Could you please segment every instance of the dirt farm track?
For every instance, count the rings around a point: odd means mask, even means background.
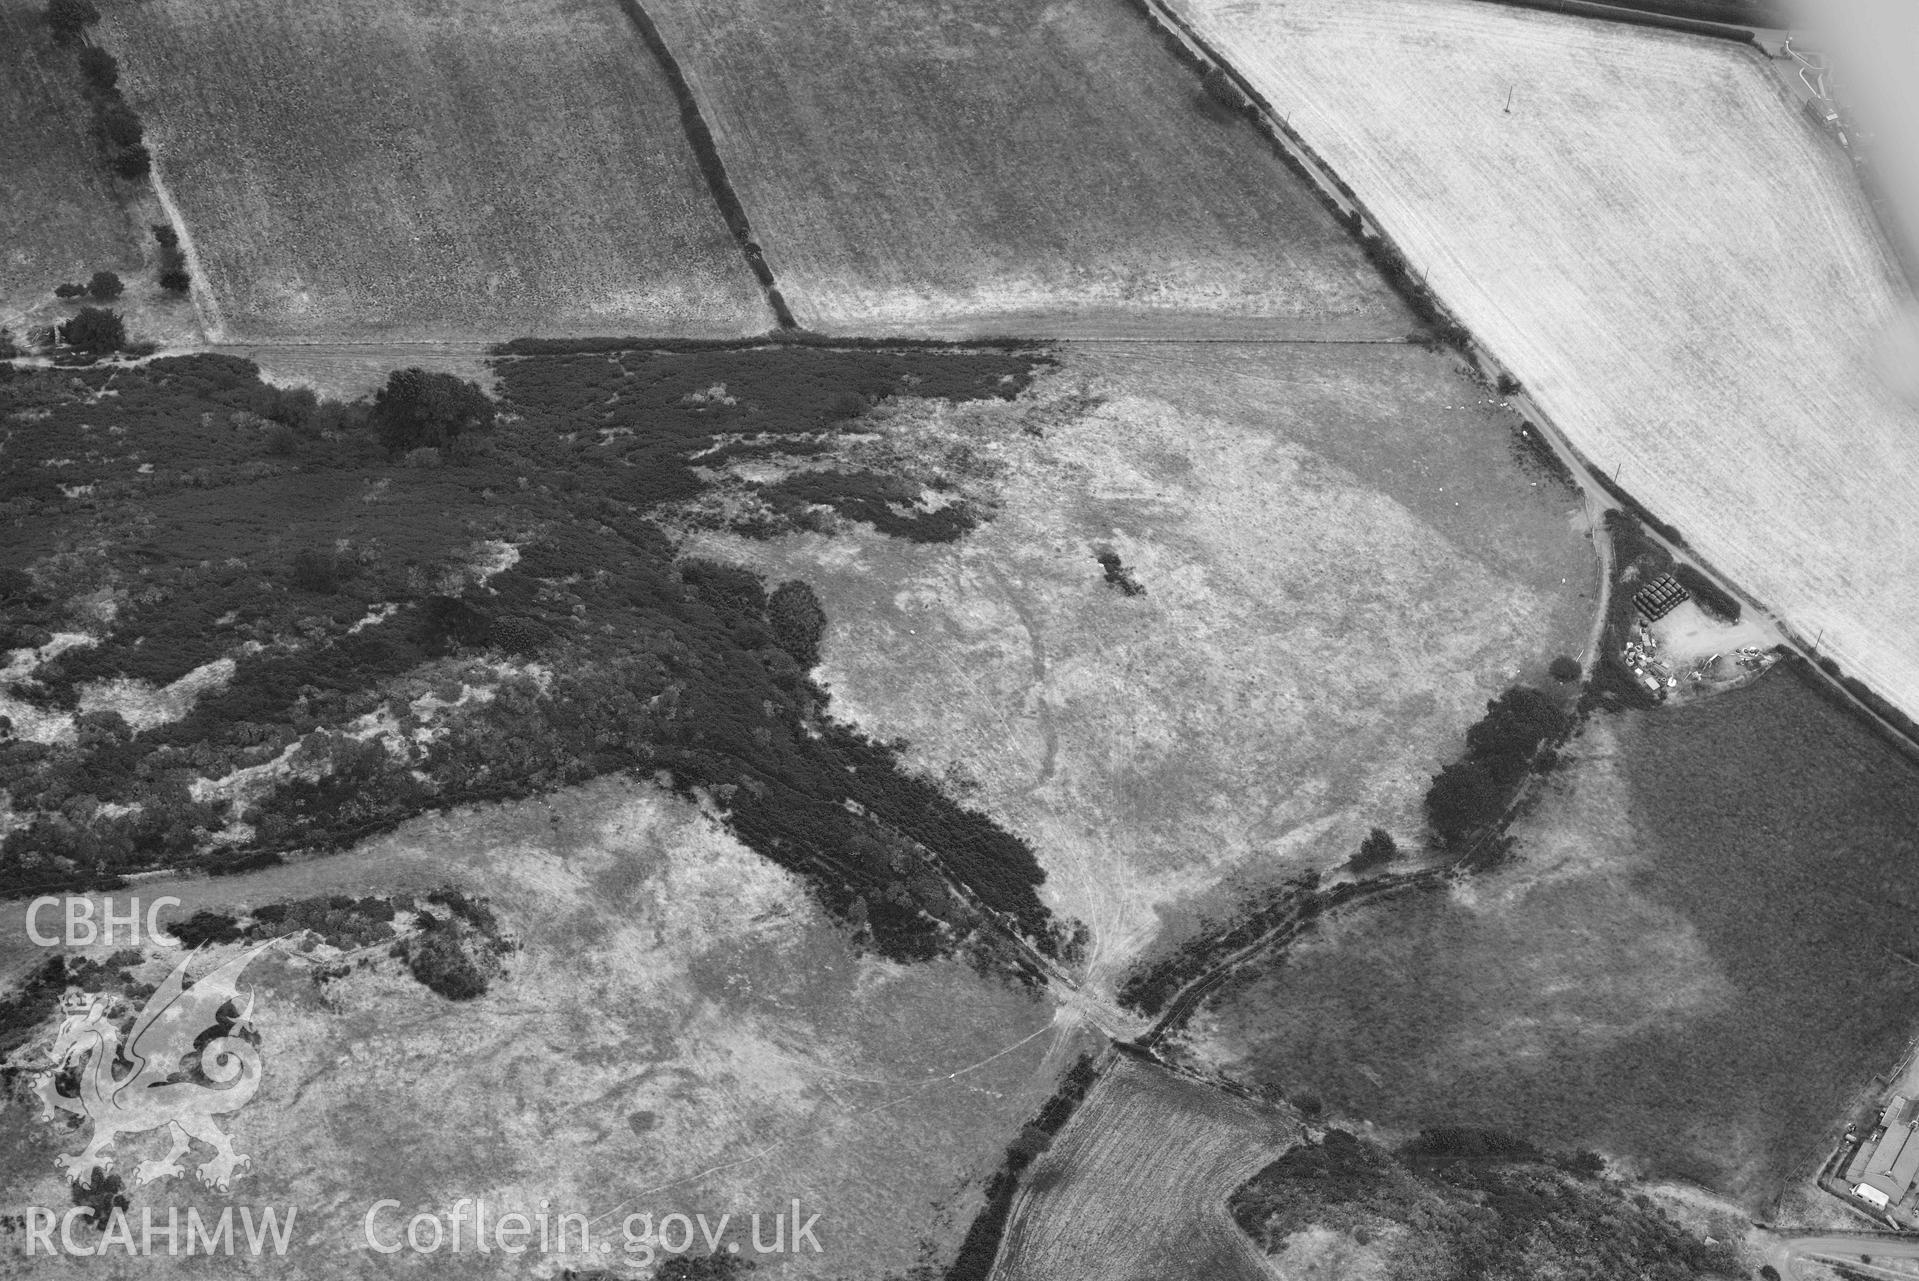
[[[1175,1],[1177,9],[1351,187],[1432,288],[1513,373],[1580,451],[1675,527],[1702,556],[1910,715],[1919,708],[1919,560],[1899,552],[1919,542],[1919,412],[1886,389],[1873,354],[1905,291],[1844,154],[1799,113],[1754,51],[1723,42],[1460,0]]]

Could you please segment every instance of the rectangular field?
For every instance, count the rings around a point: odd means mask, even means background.
[[[1228,1211],[1228,1198],[1251,1176],[1298,1141],[1299,1132],[1283,1112],[1122,1056],[1096,1085],[1044,1157],[1026,1174],[994,1273],[998,1281],[1096,1281],[1121,1277],[1204,1277],[1222,1281],[1254,1281],[1268,1275],[1252,1242],[1241,1232]]]
[[[1919,541],[1919,414],[1886,387],[1874,350],[1906,295],[1845,157],[1795,109],[1752,51],[1722,42],[1460,0],[1292,0],[1288,4],[1179,0],[1184,11],[1362,198],[1437,293],[1520,379],[1576,446],[1683,534],[1701,554],[1908,713],[1919,712],[1919,564],[1899,551]]]
[[[909,0],[879,6],[857,0],[740,0],[726,5],[660,0],[647,5],[689,77],[781,288],[802,324],[832,333],[1013,334],[1080,337],[1135,335],[1178,323],[1185,332],[1357,337],[1400,337],[1414,324],[1341,230],[1248,122],[1206,100],[1197,75],[1160,44],[1141,12],[1125,0]]]
[[[129,98],[147,123],[159,178],[177,201],[223,321],[215,340],[506,337],[531,334],[634,333],[726,336],[765,330],[773,319],[715,207],[680,126],[677,105],[657,65],[614,5],[580,0],[411,0],[291,6],[254,0],[161,0],[111,6],[103,39],[126,64]]]

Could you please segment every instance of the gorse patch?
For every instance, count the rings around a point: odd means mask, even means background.
[[[19,641],[85,628],[97,639],[45,661],[13,692],[45,713],[75,708],[86,682],[125,677],[165,685],[222,658],[234,665],[172,718],[140,729],[102,721],[71,744],[0,741],[0,780],[24,818],[0,848],[0,881],[20,890],[211,858],[222,832],[222,863],[347,843],[435,806],[524,795],[614,771],[644,772],[718,802],[734,831],[756,851],[798,872],[870,947],[902,960],[968,948],[1013,963],[981,929],[984,906],[1046,950],[1057,947],[1030,847],[899,768],[895,752],[834,721],[810,675],[829,621],[803,582],[770,586],[740,567],[681,558],[661,521],[710,483],[709,454],[765,460],[819,451],[863,427],[856,413],[886,396],[1012,397],[1031,379],[1036,357],[1013,350],[738,348],[508,357],[501,361],[499,410],[468,383],[407,370],[370,405],[342,406],[263,386],[249,363],[208,357],[156,361],[141,369],[26,376],[3,389],[8,452],[20,462],[5,511],[13,533],[9,616]],[[927,534],[904,509],[910,486],[882,473],[810,471],[806,498],[911,538]],[[417,948],[419,964],[466,990],[444,941]],[[427,466],[394,452],[436,448],[458,443]],[[781,526],[779,503],[755,516],[756,532]],[[255,766],[252,783],[214,784]],[[99,600],[114,601],[111,625],[99,623]]]

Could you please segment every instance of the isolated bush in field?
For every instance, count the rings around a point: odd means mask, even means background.
[[[422,914],[423,934],[404,945],[403,951],[406,962],[414,977],[430,989],[449,1000],[460,1001],[475,999],[487,991],[486,979],[462,946],[467,931],[460,921],[451,920],[442,921],[430,914]]]
[[[150,229],[157,243],[167,250],[178,246],[178,233],[170,224],[151,224]]]
[[[119,74],[117,60],[105,50],[94,46],[82,48],[78,56],[78,65],[90,85],[103,92],[111,92],[117,88]]]
[[[1399,850],[1392,836],[1383,829],[1374,827],[1363,841],[1359,850],[1350,861],[1350,866],[1355,870],[1366,870],[1381,866],[1398,857]]]
[[[1581,663],[1569,656],[1561,655],[1552,660],[1548,670],[1551,677],[1561,683],[1570,683],[1578,680],[1582,673]]]
[[[190,290],[191,275],[184,267],[174,266],[164,270],[158,275],[157,282],[161,288],[171,293],[184,294]]]
[[[475,385],[448,374],[427,372],[416,367],[392,372],[374,399],[370,420],[382,444],[392,453],[405,453],[414,449],[452,447],[463,437],[492,426],[496,411],[492,401]]]
[[[125,344],[126,338],[124,323],[120,315],[110,309],[83,307],[73,318],[59,327],[60,337],[67,344],[80,350],[101,354],[113,352]]]
[[[87,292],[87,286],[83,284],[68,282],[55,287],[54,292],[56,297],[63,299],[71,299],[84,296]]]
[[[788,580],[777,587],[768,600],[767,615],[777,644],[795,659],[803,669],[812,669],[819,661],[819,647],[827,620],[825,612],[817,596],[807,583],[797,580]]]
[[[124,292],[124,284],[114,272],[102,270],[94,273],[89,282],[86,291],[96,301],[110,301],[119,297]]]
[[[97,8],[88,0],[49,0],[46,11],[46,19],[55,39],[64,43],[76,38],[85,26],[98,22],[101,16]]]

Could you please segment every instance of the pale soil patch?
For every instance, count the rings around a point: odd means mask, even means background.
[[[1266,1263],[1278,1281],[1405,1281],[1404,1260],[1392,1258],[1384,1238],[1363,1246],[1348,1233],[1318,1226],[1291,1235],[1282,1249],[1268,1256]]]
[[[538,801],[421,820],[341,861],[302,865],[303,893],[450,878],[487,897],[525,949],[506,958],[508,977],[475,1003],[449,1004],[384,963],[330,985],[323,1000],[300,974],[260,961],[250,973],[267,1072],[262,1092],[228,1127],[255,1163],[235,1185],[236,1200],[299,1205],[300,1238],[275,1276],[390,1276],[393,1261],[360,1249],[366,1208],[384,1196],[402,1203],[398,1227],[417,1209],[445,1215],[460,1197],[484,1197],[493,1211],[582,1211],[617,1248],[611,1259],[547,1256],[536,1272],[618,1263],[621,1222],[629,1212],[734,1214],[730,1239],[747,1243],[747,1214],[786,1211],[794,1197],[819,1218],[820,1256],[759,1256],[757,1277],[904,1273],[925,1243],[937,1258],[950,1256],[978,1204],[977,1187],[1076,1048],[1040,1001],[947,962],[903,968],[853,956],[796,879],[742,848],[710,818],[647,785],[608,780]],[[56,1205],[50,1138],[36,1125],[8,1125],[5,1201]],[[468,1252],[407,1260],[410,1273],[454,1277],[525,1275],[530,1261]],[[194,1189],[173,1183],[132,1190],[135,1208],[202,1201]],[[226,901],[279,897],[263,880]]]
[[[1289,172],[1248,122],[1202,107],[1198,77],[1162,46],[1141,12],[1123,0],[910,0],[884,5],[842,0],[798,6],[774,0],[718,5],[689,0],[647,4],[688,75],[782,291],[802,324],[830,333],[1113,335],[1117,319],[1186,320],[1194,337],[1216,325],[1274,321],[1301,335],[1323,320],[1334,335],[1400,338],[1417,324],[1303,182]]]
[[[1693,601],[1687,601],[1662,618],[1651,624],[1650,629],[1659,647],[1659,657],[1673,663],[1687,663],[1719,655],[1729,655],[1741,647],[1771,648],[1783,642],[1779,629],[1762,616],[1743,614],[1739,622],[1725,623],[1707,614]]]
[[[1463,0],[1180,1],[1180,6],[1363,199],[1437,293],[1519,378],[1577,448],[1678,529],[1705,558],[1868,683],[1910,713],[1919,713],[1919,560],[1901,552],[1919,543],[1919,412],[1879,378],[1874,348],[1907,294],[1843,155],[1797,111],[1752,52],[1716,41]]]
[[[222,658],[198,667],[163,687],[139,680],[122,678],[85,684],[78,691],[78,712],[110,711],[119,713],[131,728],[138,732],[181,719],[201,696],[224,689],[236,666],[232,658]]]
[[[96,644],[97,638],[86,632],[55,632],[48,643],[36,649],[24,648],[6,652],[6,663],[0,666],[0,713],[11,721],[13,734],[19,738],[48,744],[71,742],[74,736],[73,718],[70,714],[44,710],[7,692],[6,686],[14,682],[30,681],[38,666],[70,648]]]
[[[890,442],[929,437],[928,453],[969,452],[994,518],[955,545],[912,545],[858,532],[760,542],[705,536],[694,547],[814,584],[830,618],[821,671],[835,711],[877,737],[909,740],[908,760],[1034,843],[1049,879],[1041,891],[1055,911],[1092,926],[1091,979],[1109,985],[1160,935],[1190,931],[1200,910],[1228,912],[1234,892],[1346,860],[1374,824],[1416,846],[1427,777],[1458,752],[1459,737],[1497,691],[1580,641],[1593,588],[1589,548],[1567,522],[1577,503],[1565,489],[1538,485],[1512,461],[1504,426],[1436,356],[1395,348],[1396,365],[1349,352],[1308,354],[1205,348],[1078,352],[1026,401],[905,410],[880,422]],[[1103,582],[1095,549],[1110,546],[1146,593],[1130,598]]]
[[[615,5],[556,0],[503,6],[495,0],[423,0],[292,6],[248,0],[166,0],[110,8],[100,39],[122,59],[126,97],[146,122],[159,172],[181,210],[224,324],[215,341],[281,338],[420,338],[636,332],[731,336],[767,329],[772,318],[699,173],[662,74]]]
[[[1271,1275],[1263,1258],[1230,1217],[1227,1202],[1232,1192],[1299,1140],[1298,1125],[1285,1113],[1121,1056],[1089,1094],[1047,1152],[1030,1169],[1019,1192],[994,1275],[1000,1281],[1104,1281],[1125,1277],[1187,1277],[1253,1281]]]

